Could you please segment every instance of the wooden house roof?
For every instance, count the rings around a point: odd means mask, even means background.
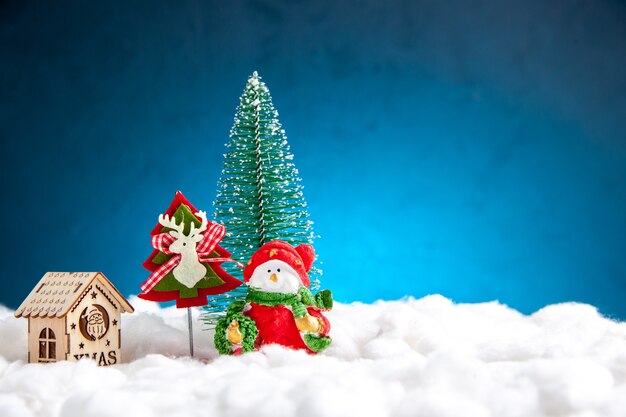
[[[97,278],[107,287],[120,305],[121,312],[134,312],[133,308],[106,277],[101,272],[47,272],[15,312],[15,317],[64,317],[78,301],[80,297],[93,281]]]

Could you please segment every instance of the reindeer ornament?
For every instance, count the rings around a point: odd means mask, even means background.
[[[199,261],[197,249],[198,242],[202,241],[204,237],[202,233],[207,230],[208,222],[205,211],[200,211],[195,214],[200,218],[202,223],[198,229],[195,228],[195,224],[191,223],[189,234],[185,235],[184,231],[185,225],[183,221],[177,224],[174,218],[171,218],[167,215],[159,215],[159,223],[165,227],[173,229],[168,234],[176,240],[169,245],[169,252],[180,255],[180,262],[173,268],[172,272],[176,280],[189,288],[193,287],[206,275],[207,271],[206,267]]]
[[[230,258],[230,253],[218,245],[225,234],[225,226],[207,220],[206,213],[195,208],[181,193],[177,192],[172,202],[166,211],[158,217],[158,222],[151,234],[151,243],[154,250],[143,266],[152,273],[141,286],[140,298],[153,301],[176,301],[177,308],[188,308],[189,327],[191,331],[191,307],[207,305],[207,296],[228,292],[242,284],[236,279],[222,269],[221,264],[227,261],[235,262]],[[193,345],[190,339],[190,352]]]

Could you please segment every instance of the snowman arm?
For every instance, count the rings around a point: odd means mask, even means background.
[[[333,301],[332,292],[329,290],[322,290],[315,295],[316,304],[320,309],[325,310],[331,310],[333,306]]]
[[[315,299],[311,292],[308,288],[303,286],[299,290],[298,294],[300,299],[302,303],[308,306],[317,306],[316,300]]]
[[[241,301],[236,301],[231,303],[231,304],[228,308],[226,316],[230,316],[237,313],[242,313],[245,305],[245,303]]]
[[[308,306],[312,306],[317,307],[323,310],[328,310],[332,309],[333,301],[332,294],[330,290],[325,290],[318,292],[314,297],[309,289],[305,287],[301,287],[299,291],[299,297],[302,303]]]

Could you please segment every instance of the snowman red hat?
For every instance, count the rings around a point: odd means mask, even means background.
[[[310,281],[307,273],[311,268],[315,258],[314,248],[310,245],[304,244],[294,247],[288,243],[280,240],[276,240],[264,244],[251,258],[244,270],[244,281],[248,283],[252,275],[257,267],[271,260],[278,260],[284,262],[292,268],[298,275],[302,283],[305,287],[309,287]]]

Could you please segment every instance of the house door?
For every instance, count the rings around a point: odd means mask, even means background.
[[[56,361],[56,340],[54,332],[50,328],[45,328],[40,332],[39,339],[39,362],[52,362]]]

